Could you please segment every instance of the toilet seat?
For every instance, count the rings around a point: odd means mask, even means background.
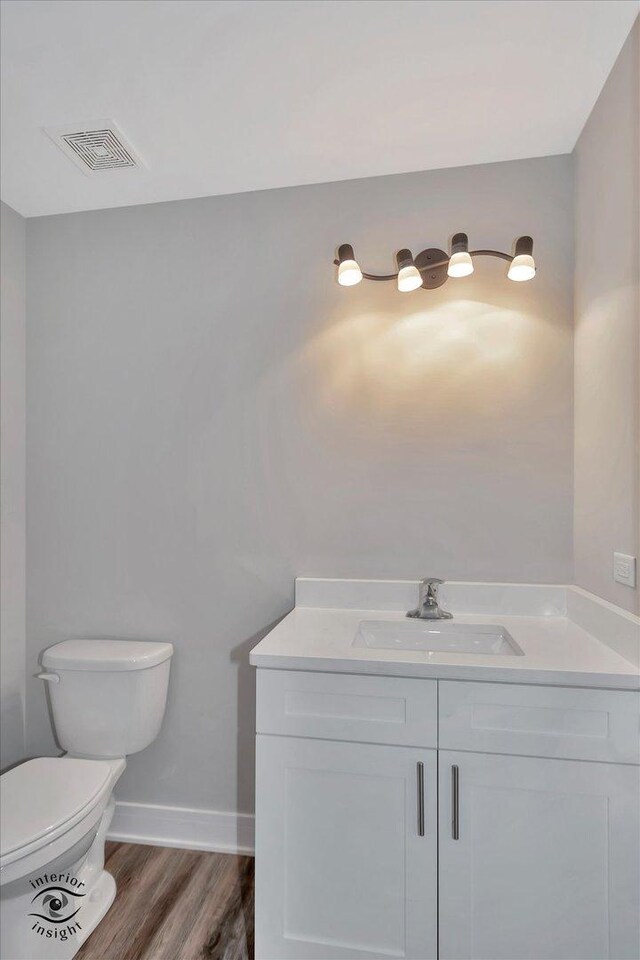
[[[28,761],[8,771],[0,777],[1,813],[0,883],[9,882],[38,868],[56,855],[58,850],[71,846],[83,837],[99,820],[109,798],[114,778],[114,764],[110,761],[44,757]]]

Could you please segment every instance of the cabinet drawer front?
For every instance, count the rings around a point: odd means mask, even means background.
[[[257,672],[257,732],[302,737],[412,746],[435,747],[437,743],[437,681],[400,678],[271,670],[263,670]]]
[[[439,747],[446,749],[636,764],[640,763],[640,694],[634,691],[611,691],[505,684],[440,681],[439,698]]]

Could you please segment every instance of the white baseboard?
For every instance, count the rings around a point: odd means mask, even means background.
[[[236,854],[254,855],[254,815],[118,801],[116,805],[114,816],[108,834],[108,839],[125,842]]]

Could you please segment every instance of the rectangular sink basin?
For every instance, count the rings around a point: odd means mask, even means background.
[[[387,621],[366,620],[361,622],[352,645],[380,649],[491,655],[524,655],[522,650],[503,626],[490,624],[459,624],[454,621],[427,621],[421,620]]]

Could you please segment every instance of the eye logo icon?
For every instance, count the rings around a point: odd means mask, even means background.
[[[35,910],[41,912],[33,912],[28,915],[53,923],[64,923],[72,919],[80,909],[81,903],[76,906],[76,898],[82,898],[83,894],[61,887],[52,886],[38,892],[31,902],[34,904]]]
[[[56,920],[61,916],[60,911],[66,907],[69,901],[67,895],[63,892],[60,891],[58,896],[51,894],[47,894],[43,899],[42,904],[51,918]]]

